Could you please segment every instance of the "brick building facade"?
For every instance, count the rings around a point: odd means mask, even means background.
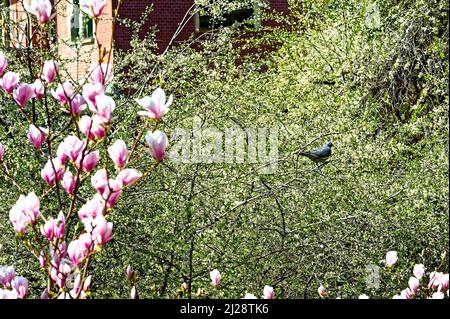
[[[126,49],[130,48],[131,33],[130,29],[117,24],[113,31],[112,24],[113,11],[118,5],[117,0],[109,0],[95,31],[92,21],[86,21],[87,16],[81,13],[78,6],[79,0],[61,1],[52,0],[52,3],[56,3],[56,33],[60,57],[71,60],[69,64],[69,71],[73,78],[78,79],[84,75],[91,64],[99,61],[99,53],[97,49],[96,41],[101,44],[103,48],[110,49],[111,41],[115,41],[115,46],[121,49]],[[118,12],[120,17],[135,20],[139,19],[147,6],[153,4],[153,9],[144,25],[144,31],[148,31],[151,27],[156,26],[158,31],[156,35],[156,40],[159,51],[163,51],[169,43],[186,13],[194,5],[194,0],[123,0]],[[31,0],[3,0],[3,6],[10,6],[10,19],[14,21],[23,20],[26,16],[21,2]],[[188,22],[174,41],[175,43],[186,39],[193,33],[199,31],[199,20],[197,16]],[[287,11],[288,7],[287,0],[268,0],[271,9],[278,11]],[[18,40],[21,34],[16,34]],[[114,53],[112,52],[112,63]]]

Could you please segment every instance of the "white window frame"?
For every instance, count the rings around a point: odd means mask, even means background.
[[[73,0],[69,0],[71,1],[67,1],[67,8],[68,16],[67,14],[68,30],[68,37],[69,41],[74,42],[72,41],[80,40],[84,43],[93,43],[95,38],[94,35],[96,31],[95,28],[95,23],[93,23],[93,36],[91,37],[84,37],[83,32],[83,18],[84,14],[79,7],[80,6],[77,6],[79,11],[78,16],[78,38],[74,39],[73,37],[72,39],[72,17],[75,17],[74,11],[75,7],[74,3],[73,5]]]

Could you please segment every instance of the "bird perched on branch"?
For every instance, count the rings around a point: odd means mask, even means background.
[[[324,146],[318,149],[313,150],[304,152],[300,152],[299,155],[305,156],[307,157],[318,165],[321,163],[326,163],[328,159],[332,154],[331,146],[332,147],[333,146],[332,142],[327,142]]]

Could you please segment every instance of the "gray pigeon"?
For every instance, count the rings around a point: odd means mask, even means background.
[[[328,142],[321,148],[309,151],[304,152],[300,152],[299,155],[305,156],[317,164],[321,163],[325,163],[330,156],[331,156],[332,152],[331,147],[334,145],[330,142]]]

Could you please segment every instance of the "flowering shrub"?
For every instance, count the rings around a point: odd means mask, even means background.
[[[449,298],[449,274],[447,273],[439,272],[435,270],[428,273],[428,281],[427,277],[426,267],[422,264],[415,264],[412,270],[412,274],[407,283],[409,285],[398,294],[393,295],[392,299],[444,299],[445,297]],[[392,272],[394,267],[398,260],[398,255],[396,251],[388,251],[386,257],[383,261],[388,272]],[[321,298],[326,298],[328,295],[326,290],[322,284],[318,289],[318,293]],[[369,299],[369,296],[365,294],[361,294],[357,299]]]
[[[114,120],[115,100],[105,92],[113,77],[108,56],[100,58],[98,64],[92,66],[88,79],[80,84],[62,78],[58,56],[48,60],[40,59],[39,72],[30,84],[22,81],[18,73],[7,71],[9,62],[4,53],[0,51],[0,84],[6,96],[15,102],[23,118],[29,125],[28,133],[23,135],[29,139],[28,146],[35,148],[37,156],[46,162],[41,171],[42,180],[48,185],[42,194],[31,190],[21,195],[9,212],[9,218],[18,237],[39,263],[47,283],[40,298],[76,299],[88,297],[92,279],[90,272],[91,262],[114,237],[113,223],[109,221],[109,216],[120,199],[124,190],[149,175],[153,167],[164,161],[168,140],[166,134],[156,128],[172,102],[173,96],[166,104],[164,91],[159,87],[152,96],[142,98],[146,112],[141,113],[146,118],[144,126],[140,129],[130,149],[120,137],[108,146],[109,137]],[[12,267],[2,266],[0,270],[0,284],[4,287],[0,292],[0,298],[25,298],[28,292],[28,280],[17,275]],[[52,18],[52,7],[49,0],[38,0],[25,5],[25,9],[35,16],[40,27],[41,36],[48,37],[48,31],[45,26]],[[97,24],[107,1],[86,1],[80,3],[82,10],[92,17]],[[147,146],[156,163],[145,172],[141,172],[131,167],[143,155]],[[52,117],[52,103],[58,105],[70,119],[70,125],[62,131],[57,129],[58,118]],[[7,150],[0,141],[0,161],[6,174],[10,177],[14,174],[8,167],[9,157]],[[94,195],[84,202],[79,196],[81,187],[90,181]],[[47,201],[52,198],[57,201],[57,211],[41,206],[43,198]],[[148,145],[140,145],[145,131]],[[35,116],[40,111],[45,115],[45,120]]]

